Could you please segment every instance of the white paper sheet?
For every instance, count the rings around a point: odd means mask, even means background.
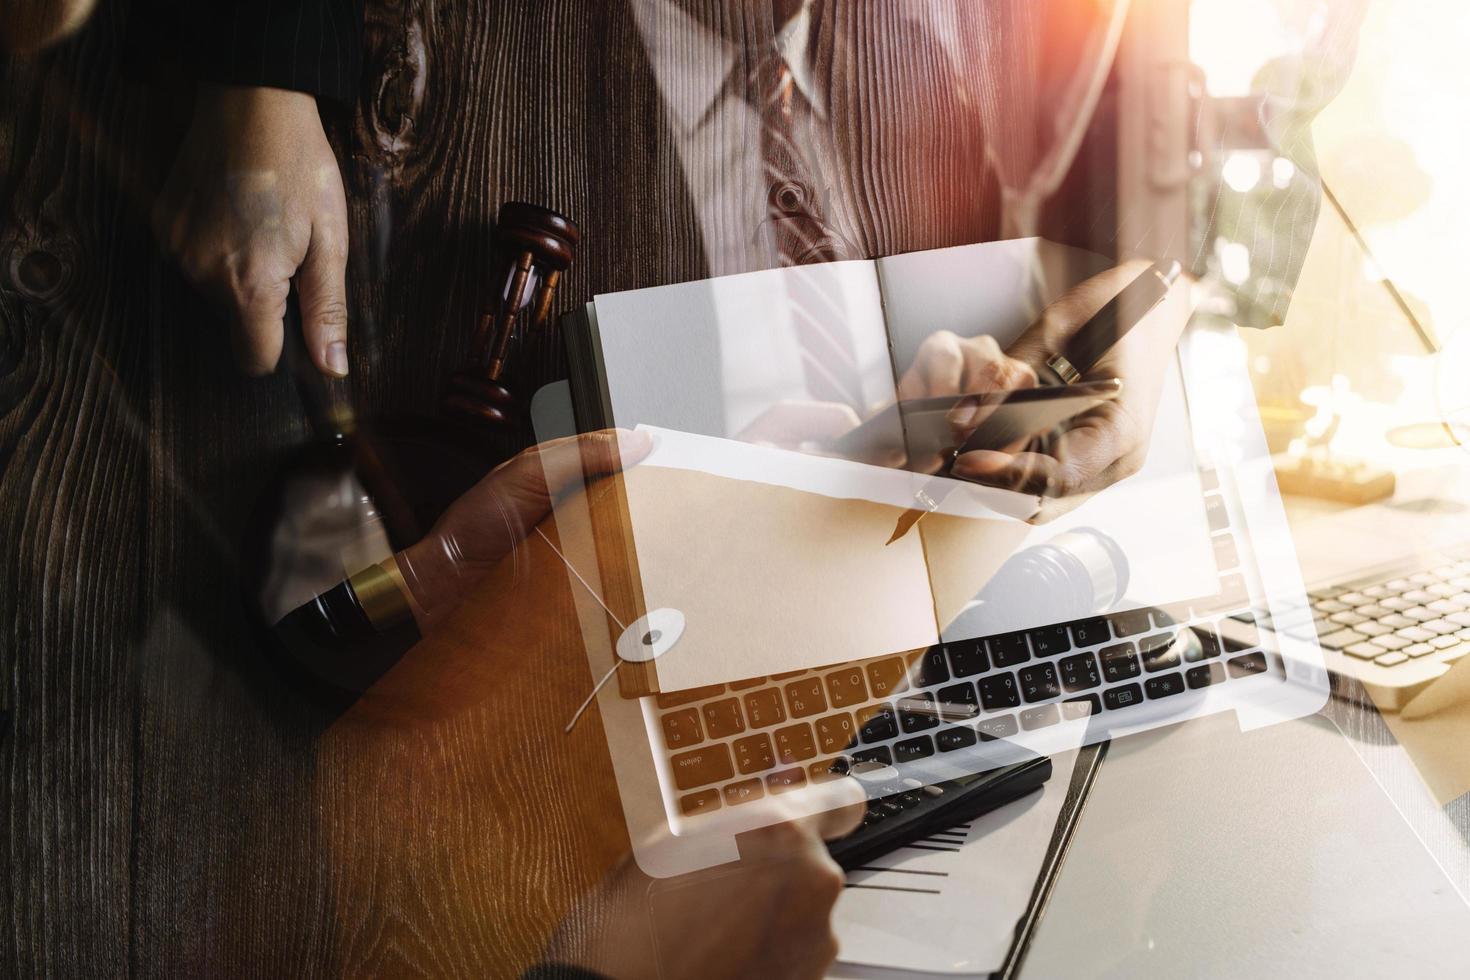
[[[596,309],[614,424],[655,427],[658,443],[645,465],[707,473],[834,497],[910,507],[929,477],[747,443],[732,438],[784,401],[811,399],[811,375],[801,339],[803,317],[818,316],[823,329],[847,338],[856,357],[864,399],[875,409],[893,400],[895,375],[901,375],[923,337],[941,328],[963,335],[990,334],[1005,346],[1061,291],[1107,264],[1099,256],[1031,239],[958,247],[864,262],[833,263],[800,270],[779,270],[596,297]],[[1058,520],[1005,537],[1003,558],[1077,528],[1095,528],[1127,556],[1129,586],[1119,608],[1163,604],[1214,594],[1218,583],[1182,383],[1172,363],[1156,417],[1152,444],[1142,471],[1096,495]],[[957,516],[1027,518],[1035,511],[1034,498],[958,482],[940,509]],[[1032,628],[1072,618],[1040,602],[985,606],[983,633]],[[757,635],[770,638],[793,633],[787,614],[801,616],[800,600],[821,590],[820,577],[774,606]],[[681,575],[677,550],[639,556],[646,598],[656,606],[657,582]],[[666,512],[630,501],[634,542],[655,540]],[[689,686],[723,679],[696,670],[694,657],[668,667]],[[766,566],[782,562],[784,541],[764,542]],[[654,572],[644,558],[676,565]],[[934,592],[918,583],[916,601]]]
[[[988,974],[1000,966],[1010,945],[1016,923],[1030,898],[1075,768],[1076,750],[1052,756],[1053,774],[1040,792],[989,813],[952,834],[936,835],[920,847],[905,848],[870,862],[875,869],[852,872],[834,913],[834,927],[840,946],[839,961],[831,976],[872,976],[853,967],[947,974]]]
[[[784,487],[841,499],[859,499],[906,509],[915,507],[916,492],[929,486],[931,477],[900,470],[649,426],[637,427],[653,436],[653,448],[641,465],[696,471],[743,481]],[[943,479],[944,486],[953,488],[939,504],[938,512],[961,516],[1015,521],[1028,519],[1037,509],[1036,497],[958,480]]]

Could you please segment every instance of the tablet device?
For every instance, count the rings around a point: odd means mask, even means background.
[[[904,400],[886,408],[831,443],[828,449],[835,455],[857,460],[895,458],[904,460],[902,467],[930,473],[950,457],[960,434],[950,422],[950,413],[964,400],[973,399],[990,411],[959,448],[961,452],[983,449],[1003,449],[1049,433],[1071,419],[1103,403],[1117,398],[1123,389],[1120,378],[1069,385],[1039,387],[981,394],[932,397]]]

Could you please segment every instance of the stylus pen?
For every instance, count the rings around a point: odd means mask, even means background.
[[[1049,356],[1044,363],[1040,380],[1045,384],[1073,384],[1090,370],[1149,313],[1162,302],[1182,271],[1179,261],[1166,262],[1157,262],[1135,279],[1079,328],[1065,343],[1062,350]],[[951,473],[954,461],[962,454],[983,447],[971,444],[979,431],[978,427],[965,442],[953,451],[943,470],[916,492],[914,497],[921,506],[904,511],[886,545],[900,539],[927,514],[936,511],[955,486]]]
[[[1157,262],[1136,278],[1078,329],[1064,344],[1062,350],[1046,358],[1045,369],[1053,376],[1041,378],[1044,383],[1074,384],[1150,312],[1161,303],[1181,272],[1180,263],[1172,260],[1166,263]]]

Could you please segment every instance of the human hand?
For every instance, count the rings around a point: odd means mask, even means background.
[[[746,807],[769,807],[774,823],[740,836],[740,862],[656,885],[629,858],[569,914],[547,948],[547,963],[575,966],[614,978],[651,977],[698,977],[716,980],[762,976],[821,978],[838,953],[830,915],[844,884],[843,873],[827,852],[822,840],[850,834],[862,819],[865,797],[855,780],[845,779],[801,791],[825,797],[830,808],[812,817],[791,821],[785,797],[768,797]]]
[[[941,330],[929,335],[920,345],[911,364],[898,384],[898,397],[903,400],[950,395],[983,394],[1033,387],[1037,381],[1036,372],[1030,364],[1003,351],[993,337],[984,334],[964,339],[949,331]],[[965,424],[969,418],[955,418],[956,424]]]
[[[446,510],[426,537],[398,554],[396,560],[417,606],[414,613],[423,632],[462,597],[465,591],[506,556],[551,512],[555,499],[570,488],[636,464],[652,449],[652,440],[646,432],[611,429],[554,440],[525,450],[492,471]]]
[[[1074,418],[1044,451],[973,451],[956,458],[953,468],[956,477],[1050,497],[1073,498],[1093,493],[1137,472],[1146,458],[1164,377],[1189,314],[1187,283],[1177,282],[1161,305],[1150,313],[1083,376],[1082,380],[1123,379],[1122,395]],[[1031,365],[1040,365],[1100,309],[1151,264],[1145,260],[1133,260],[1086,280],[1049,305],[1040,318],[1006,351],[1011,357]]]
[[[348,246],[346,202],[337,162],[323,130],[313,95],[265,87],[203,85],[199,91],[192,123],[154,212],[155,231],[163,245],[177,258],[186,276],[229,307],[235,319],[232,339],[238,365],[249,375],[267,374],[275,368],[283,346],[283,321],[291,278],[297,277],[304,340],[312,362],[325,374],[340,377],[348,373],[345,274]]]
[[[958,445],[991,413],[999,402],[982,396],[1034,387],[1038,377],[1032,366],[1003,352],[997,342],[987,334],[964,339],[949,331],[939,331],[925,338],[898,386],[900,400],[953,395],[961,396],[947,414],[953,446]],[[916,461],[912,468],[925,472],[936,472],[949,462],[947,453]]]

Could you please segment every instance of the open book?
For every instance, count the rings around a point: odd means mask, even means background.
[[[755,273],[600,296],[563,320],[579,429],[644,426],[656,435],[651,457],[593,493],[597,573],[617,619],[626,625],[654,608],[677,608],[688,625],[674,650],[641,668],[619,672],[625,694],[675,690],[919,649],[950,639],[962,612],[966,632],[999,632],[1057,622],[1044,600],[974,613],[976,597],[1002,564],[1020,549],[1078,526],[1101,529],[1135,560],[1127,606],[1209,594],[1216,584],[1181,387],[1174,376],[1161,404],[1153,449],[1143,471],[1089,501],[1063,521],[1040,530],[1027,523],[1038,502],[1023,495],[961,482],[912,533],[888,543],[897,522],[927,478],[901,470],[830,456],[831,436],[858,419],[878,418],[897,401],[897,384],[926,337],[942,329],[966,336],[984,332],[1007,345],[1063,290],[1109,265],[1102,257],[1033,239]],[[903,445],[902,419],[891,411],[891,443]]]

